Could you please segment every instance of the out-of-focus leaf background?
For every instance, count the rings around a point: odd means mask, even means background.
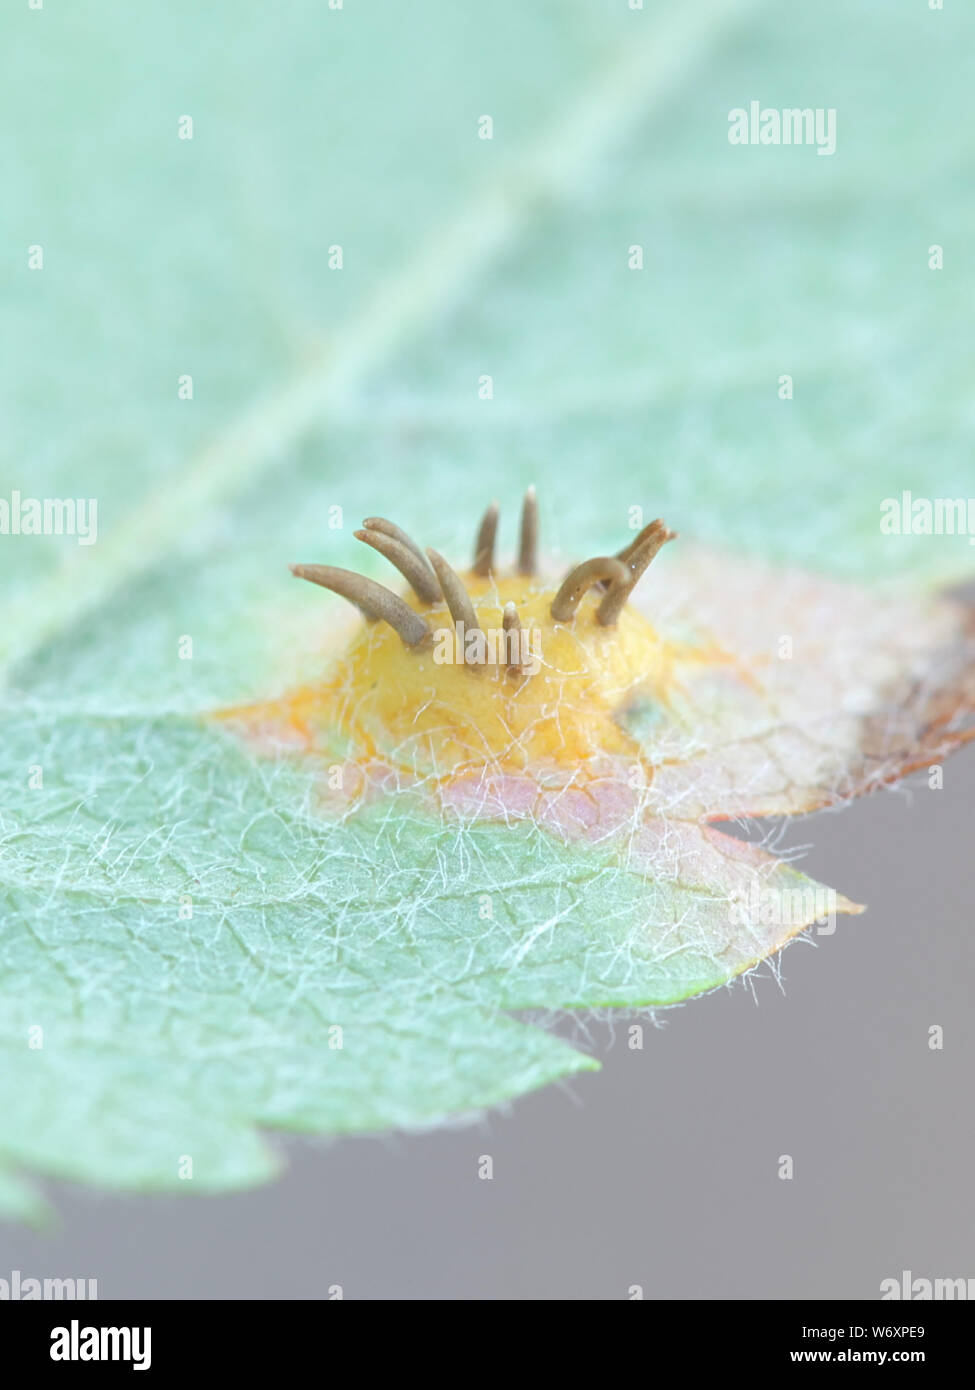
[[[166,717],[279,689],[314,663],[319,595],[298,593],[284,566],[293,558],[369,566],[350,535],[364,514],[391,514],[449,555],[467,554],[479,508],[498,495],[512,545],[514,500],[529,480],[539,484],[546,542],[568,557],[619,543],[634,503],[693,537],[878,583],[951,581],[970,572],[973,555],[963,537],[882,537],[879,502],[905,488],[929,498],[971,492],[970,327],[975,298],[969,109],[975,16],[958,4],[933,13],[919,0],[815,6],[563,0],[533,4],[414,3],[144,4],[93,3],[4,13],[2,494],[97,497],[99,542],[84,548],[69,538],[0,537],[6,700],[26,706],[5,734],[5,807],[22,800],[28,764],[49,762],[48,854],[33,865],[13,820],[6,829],[6,907],[41,914],[53,933],[66,920],[80,945],[106,929],[93,882],[73,905],[58,874],[87,833],[105,870],[104,838],[119,822],[123,852],[148,871],[175,842],[126,844],[124,797],[154,776],[152,795],[175,808],[211,787],[211,744],[167,730]],[[727,113],[755,98],[765,106],[835,106],[838,150],[730,146]],[[299,790],[258,799],[279,852]],[[250,823],[242,770],[228,813],[228,855]],[[262,1163],[255,1151],[224,1177],[247,1179]],[[82,983],[112,995],[111,964]],[[30,245],[44,246],[44,271],[27,269]],[[944,245],[945,269],[928,269],[930,245]],[[193,662],[176,659],[181,635],[193,636]],[[177,399],[180,375],[193,375],[193,401]],[[327,529],[329,506],[344,508],[344,530]],[[794,377],[795,399],[778,399],[781,374]],[[493,117],[494,139],[477,139],[479,116]],[[644,270],[627,268],[631,245],[644,247]],[[134,825],[166,816],[140,802]],[[342,245],[343,270],[327,269],[332,245]],[[177,138],[181,116],[193,117],[193,140]],[[108,797],[109,809],[93,811],[85,790]],[[481,376],[493,377],[493,400],[478,397]],[[218,1123],[213,1153],[228,1152]],[[86,1119],[65,1114],[64,1134]]]
[[[474,4],[349,0],[340,11],[320,4],[93,4],[7,11],[3,100],[5,280],[2,477],[34,495],[99,498],[99,544],[6,538],[1,548],[5,652],[35,651],[30,681],[100,701],[190,702],[263,689],[279,651],[260,622],[260,604],[286,589],[286,558],[342,559],[354,552],[351,525],[375,510],[396,514],[449,554],[468,546],[476,512],[495,494],[509,505],[531,479],[540,485],[546,538],[568,553],[618,538],[632,503],[663,513],[680,531],[871,579],[912,569],[932,579],[966,573],[973,559],[963,539],[881,537],[879,502],[906,487],[923,496],[960,496],[972,478],[969,337],[975,294],[968,96],[973,78],[975,16],[960,4],[932,13],[920,0],[793,7],[715,1],[629,9],[625,0]],[[750,102],[837,108],[837,150],[729,145],[727,112]],[[173,633],[195,633],[193,675],[167,656]],[[345,532],[326,531],[326,507],[345,507]],[[44,271],[27,270],[27,246],[44,246]],[[931,244],[945,246],[945,270],[927,269]],[[193,375],[193,402],[177,400],[177,378]],[[644,246],[645,270],[626,268],[631,244]],[[780,374],[794,376],[794,400],[777,399]],[[327,270],[328,246],[343,246],[344,269]],[[476,138],[481,114],[493,116],[494,140]],[[494,400],[478,399],[480,375],[494,377]],[[177,138],[183,114],[193,116],[193,141]]]

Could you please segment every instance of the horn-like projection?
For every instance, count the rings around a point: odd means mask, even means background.
[[[425,620],[395,594],[381,585],[359,574],[334,566],[297,564],[290,567],[292,573],[332,591],[354,603],[370,621],[384,621],[394,628],[407,646],[417,646],[430,637],[430,630]]]
[[[630,572],[626,565],[616,557],[603,556],[593,558],[575,567],[563,582],[550,607],[550,612],[553,619],[560,622],[567,621],[573,617],[581,599],[588,589],[601,581],[609,582],[611,588],[601,603],[605,604],[620,587],[628,585]]]
[[[611,586],[597,609],[597,621],[606,626],[615,624],[621,611],[640,578],[663,545],[676,537],[676,533],[670,531],[661,519],[657,519],[644,528],[632,542],[620,552],[617,558],[627,566],[628,578],[624,584]]]
[[[374,548],[392,563],[408,581],[419,599],[424,603],[431,604],[439,601],[440,591],[435,574],[426,560],[420,557],[409,547],[387,533],[370,528],[355,531],[355,537]]]
[[[486,578],[491,572],[494,565],[494,551],[499,513],[498,503],[495,501],[490,504],[481,521],[476,540],[472,572]]]
[[[521,522],[518,568],[521,574],[531,576],[537,572],[538,526],[538,508],[535,488],[533,484],[527,490],[523,504]]]

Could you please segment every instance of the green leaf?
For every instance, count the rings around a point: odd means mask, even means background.
[[[946,583],[972,569],[965,536],[884,536],[879,511],[886,496],[963,497],[969,475],[970,393],[964,352],[972,303],[967,74],[955,57],[975,36],[975,15],[867,2],[853,17],[835,0],[803,14],[729,0],[629,8],[621,1],[473,4],[293,0],[285,22],[265,6],[146,4],[93,0],[80,14],[62,6],[8,14],[3,128],[18,132],[5,175],[4,496],[97,498],[97,543],[61,536],[0,536],[3,798],[0,813],[0,1207],[38,1217],[37,1198],[12,1175],[19,1168],[112,1186],[223,1189],[264,1179],[275,1165],[258,1129],[338,1131],[424,1123],[486,1107],[594,1063],[511,1010],[666,1003],[724,982],[806,925],[751,921],[729,936],[729,899],[817,889],[791,867],[682,823],[676,867],[635,868],[619,839],[566,839],[535,823],[464,822],[411,799],[329,820],[318,807],[315,766],[256,754],[204,717],[217,706],[260,700],[321,675],[338,609],[287,576],[288,560],[319,560],[384,573],[350,536],[362,515],[392,513],[451,558],[466,557],[482,505],[538,483],[547,539],[564,561],[619,545],[633,505],[663,516],[687,538],[883,586]],[[835,105],[838,152],[729,146],[726,113],[754,98],[769,106]],[[869,785],[884,760],[852,769],[846,756],[825,772],[827,794]],[[945,270],[927,269],[930,243],[945,243]],[[645,247],[645,270],[627,269],[631,244]],[[777,398],[781,373],[795,378],[794,400]],[[44,246],[44,270],[27,269],[33,245]],[[330,246],[343,246],[343,270],[328,270]],[[662,731],[645,709],[648,747]],[[486,112],[495,138],[476,138]]]
[[[553,1037],[505,1017],[499,1010],[558,1005],[663,1002],[721,983],[751,960],[717,960],[717,932],[730,936],[723,881],[709,868],[706,884],[644,881],[642,874],[622,874],[611,852],[566,848],[534,824],[510,827],[440,823],[385,804],[335,825],[315,816],[289,764],[257,767],[227,742],[185,721],[118,717],[40,720],[36,712],[7,728],[7,755],[23,761],[40,756],[45,784],[5,826],[4,1061],[0,1071],[5,1157],[19,1165],[110,1185],[177,1186],[180,1159],[191,1156],[195,1184],[214,1189],[255,1181],[273,1169],[253,1126],[336,1131],[424,1123],[496,1102],[593,1063]],[[750,883],[751,861],[722,859],[728,881]],[[796,870],[771,866],[788,887],[804,884]],[[30,1029],[43,1028],[42,1047],[30,1046]],[[749,959],[764,955],[768,943],[755,941]]]

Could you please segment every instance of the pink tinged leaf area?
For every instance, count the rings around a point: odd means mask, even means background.
[[[644,749],[656,768],[650,804],[657,814],[686,819],[799,814],[843,802],[941,760],[975,735],[975,617],[971,606],[954,600],[872,592],[802,573],[786,572],[689,547],[667,569],[667,582],[635,598],[658,629],[716,633],[737,658],[737,665],[687,672],[672,700],[645,723]]]

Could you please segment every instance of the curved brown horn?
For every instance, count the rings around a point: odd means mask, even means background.
[[[551,605],[550,614],[555,621],[567,621],[573,617],[581,599],[587,590],[601,580],[609,581],[611,586],[606,598],[610,597],[619,586],[625,586],[629,580],[629,568],[616,557],[602,556],[590,559],[575,567],[563,582]]]
[[[411,551],[423,565],[427,562],[422,550],[409,534],[394,523],[383,517],[369,517],[363,520],[363,527],[371,531],[376,531],[386,535],[397,541]]]
[[[470,598],[465,587],[457,574],[437,551],[428,548],[428,555],[438,578],[443,598],[455,622],[463,622],[466,631],[479,630],[479,624]]]
[[[392,563],[408,581],[419,599],[428,604],[439,601],[440,591],[435,574],[426,560],[418,558],[414,551],[387,533],[370,528],[354,531],[355,537],[374,548]]]
[[[670,531],[662,520],[658,519],[648,525],[620,555],[628,570],[628,579],[624,585],[611,587],[601,602],[596,613],[597,621],[604,625],[614,625],[622,609],[639,580],[653,559],[665,543],[676,538],[677,533]]]
[[[418,646],[431,635],[426,621],[395,594],[381,585],[357,573],[333,566],[296,564],[289,566],[292,573],[332,591],[354,603],[369,621],[384,621],[394,628],[407,646]]]

